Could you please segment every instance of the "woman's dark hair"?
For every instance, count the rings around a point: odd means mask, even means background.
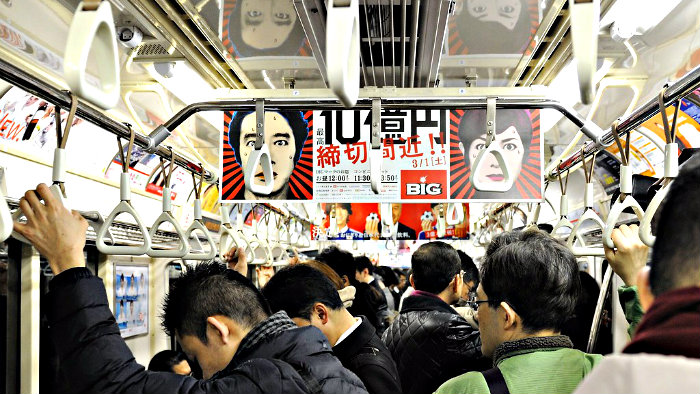
[[[308,134],[308,124],[301,111],[265,111],[268,112],[275,112],[283,116],[288,123],[291,129],[295,139],[295,153],[293,161],[295,165],[299,159]],[[244,118],[254,111],[234,111],[228,130],[229,144],[234,151],[235,157],[239,164],[242,164],[240,154],[240,140],[241,126]]]
[[[538,230],[530,230],[516,233],[516,238],[504,238],[511,242],[503,244],[498,248],[485,256],[481,269],[481,285],[488,299],[489,306],[495,308],[502,302],[508,303],[522,319],[524,331],[531,333],[546,329],[560,331],[564,324],[573,314],[581,292],[581,287],[576,260],[570,250],[549,235]]]
[[[511,126],[515,127],[520,137],[523,144],[524,153],[525,157],[531,144],[533,130],[531,120],[527,110],[521,109],[499,109],[496,114],[496,134],[500,134]],[[465,159],[468,155],[467,153],[472,142],[485,134],[486,120],[486,110],[466,110],[459,123],[458,134],[459,139],[464,146],[465,154]]]
[[[322,304],[333,310],[338,310],[343,307],[343,303],[335,286],[322,272],[306,264],[297,264],[282,269],[274,275],[261,291],[269,303],[273,312],[284,310],[290,318],[302,318],[306,320],[310,320],[313,305],[317,302]]]
[[[173,367],[179,364],[187,359],[184,353],[172,350],[165,350],[160,352],[153,356],[148,365],[148,370],[158,372],[174,372]]]
[[[263,49],[257,48],[250,46],[243,41],[242,34],[242,20],[241,15],[242,11],[241,0],[237,0],[235,6],[230,15],[229,24],[223,28],[228,29],[228,35],[236,58],[243,57],[270,56],[300,56],[299,52],[307,39],[300,22],[297,17],[295,25],[284,42],[275,48]]]

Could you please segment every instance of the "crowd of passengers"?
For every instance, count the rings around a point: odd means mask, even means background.
[[[104,284],[86,268],[83,253],[87,223],[79,214],[66,210],[43,183],[19,202],[29,221],[14,226],[47,258],[55,276],[50,285],[48,316],[51,336],[59,356],[61,373],[70,393],[441,393],[700,393],[700,155],[683,165],[655,222],[656,242],[652,252],[639,240],[637,227],[623,225],[613,231],[614,250],[606,249],[606,260],[624,284],[617,292],[628,322],[630,341],[620,354],[606,356],[584,353],[588,332],[581,338],[575,327],[583,325],[582,315],[582,277],[575,257],[563,244],[539,229],[500,233],[488,246],[479,271],[467,255],[440,241],[425,243],[412,254],[410,273],[375,266],[367,259],[333,247],[321,251],[314,260],[297,262],[278,271],[261,290],[247,278],[248,265],[241,250],[232,250],[223,255],[224,262],[204,262],[188,269],[165,297],[161,318],[164,331],[176,337],[185,354],[167,351],[155,356],[147,370],[137,363],[122,337],[109,306]]]

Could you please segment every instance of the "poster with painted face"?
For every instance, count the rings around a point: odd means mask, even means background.
[[[269,150],[274,180],[271,194],[258,194],[255,187],[245,187],[244,172],[251,164],[249,159],[255,148],[256,126],[255,112],[247,111],[226,112],[223,137],[223,154],[220,190],[222,200],[309,200],[313,198],[313,142],[311,136],[312,126],[311,111],[281,111],[267,110],[265,114],[265,130],[264,143]],[[262,166],[259,162],[254,171],[252,181],[254,186],[263,187],[266,183]]]
[[[476,159],[480,152],[486,148],[486,110],[451,110],[450,136],[451,140],[450,194],[452,199],[463,200],[535,201],[542,199],[544,183],[542,173],[542,144],[540,136],[539,110],[513,109],[499,109],[496,113],[495,137],[491,143],[502,155],[512,182],[512,187],[504,192],[494,191],[508,181],[502,168],[494,154],[484,154],[478,173],[473,175],[477,178],[482,190],[476,190],[470,178],[472,169],[476,167]]]
[[[222,42],[234,58],[258,57],[263,56],[312,56],[311,50],[293,4],[292,0],[225,0],[224,4]]]

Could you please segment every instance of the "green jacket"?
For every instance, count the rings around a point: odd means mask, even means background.
[[[501,371],[511,394],[534,393],[567,394],[573,392],[579,383],[603,357],[596,354],[587,354],[571,348],[572,345],[568,337],[563,336],[556,337],[530,338],[501,344],[494,353],[494,363]],[[480,372],[469,372],[452,379],[440,386],[436,394],[485,394],[490,392],[483,376]]]

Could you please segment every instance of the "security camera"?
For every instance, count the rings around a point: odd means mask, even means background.
[[[143,33],[138,27],[134,26],[124,26],[117,28],[117,38],[121,44],[128,48],[133,48],[138,46],[142,41],[143,37]]]

